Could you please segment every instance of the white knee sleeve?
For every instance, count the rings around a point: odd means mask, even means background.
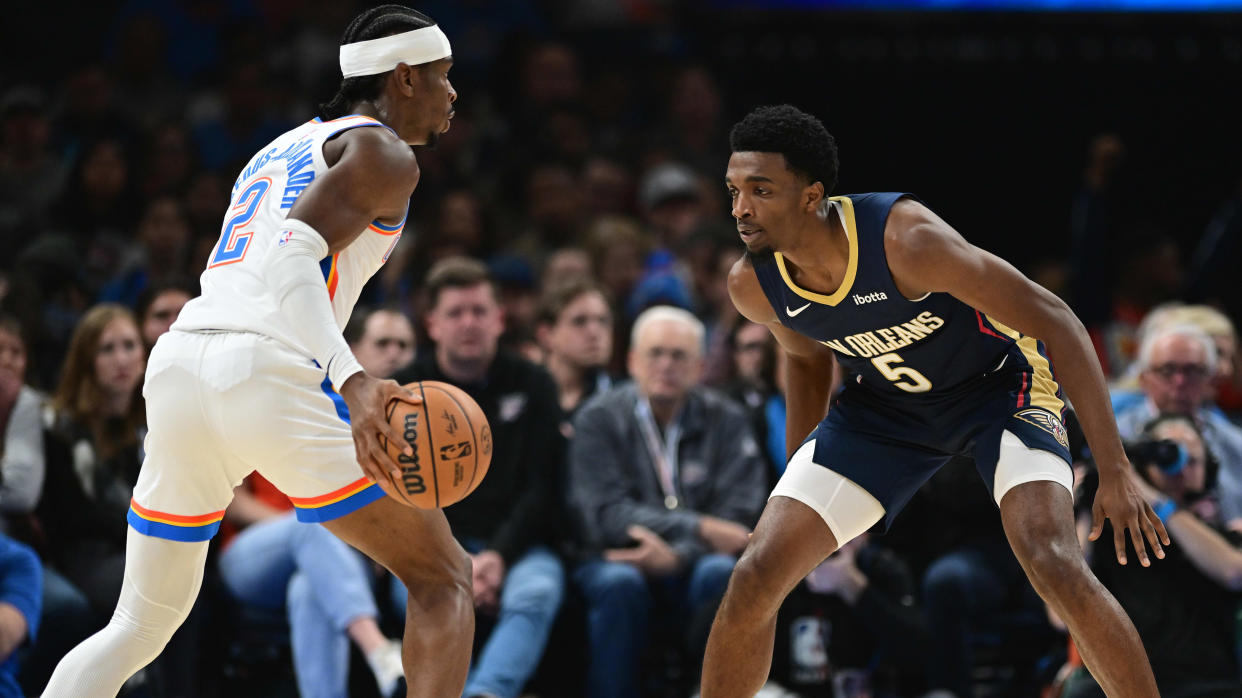
[[[44,698],[114,698],[127,679],[158,656],[191,609],[201,586],[208,542],[185,543],[143,535],[131,528],[128,532],[124,581],[117,608],[108,625],[74,649],[61,660],[43,694]]]
[[[997,466],[995,472],[993,486],[994,499],[998,506],[1006,493],[1015,486],[1029,482],[1040,481],[1052,481],[1063,485],[1073,497],[1073,472],[1064,460],[1048,451],[1028,447],[1015,435],[1006,429],[1001,436]]]
[[[832,532],[839,547],[866,531],[884,516],[884,509],[880,502],[859,485],[826,467],[813,462],[816,440],[811,440],[804,444],[789,461],[787,468],[770,496],[784,496],[803,502],[821,516]]]

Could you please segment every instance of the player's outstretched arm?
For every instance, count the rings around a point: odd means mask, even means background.
[[[728,290],[735,306],[742,315],[753,322],[765,325],[777,340],[786,355],[786,441],[788,458],[826,415],[831,394],[835,361],[829,348],[782,325],[769,303],[747,258],[743,257],[733,266],[728,277]]]
[[[1113,521],[1114,544],[1118,562],[1126,564],[1124,533],[1128,529],[1141,565],[1150,565],[1144,536],[1159,558],[1165,557],[1162,546],[1170,543],[1162,523],[1134,487],[1128,475],[1132,469],[1124,453],[1108,397],[1105,379],[1087,332],[1072,310],[1058,297],[1033,282],[1006,261],[965,241],[955,230],[920,203],[906,199],[894,205],[885,230],[885,250],[895,283],[906,298],[916,298],[928,292],[947,292],[968,305],[1029,336],[1043,340],[1056,362],[1058,378],[1071,399],[1095,457],[1101,482],[1093,508],[1094,520],[1090,540],[1100,537],[1105,518]]]

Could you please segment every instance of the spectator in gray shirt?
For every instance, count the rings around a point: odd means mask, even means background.
[[[628,364],[635,381],[600,394],[583,406],[574,421],[575,435],[570,447],[570,499],[588,545],[600,554],[576,567],[573,580],[587,601],[590,646],[589,696],[637,696],[640,651],[647,643],[648,627],[656,617],[686,631],[689,665],[700,666],[708,628],[733,567],[764,504],[767,493],[764,465],[745,411],[720,393],[698,386],[703,364],[703,326],[690,312],[659,305],[642,313],[633,326]]]
[[[4,437],[0,445],[0,512],[7,514],[26,514],[34,510],[42,490],[45,470],[41,414],[44,399],[38,392],[25,384],[26,362],[25,346],[18,323],[10,316],[0,316],[0,436]]]

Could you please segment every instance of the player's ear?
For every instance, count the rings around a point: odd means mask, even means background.
[[[817,181],[812,183],[804,189],[804,206],[808,212],[817,211],[825,195],[824,186],[821,182]]]
[[[392,78],[398,90],[406,97],[413,97],[417,91],[416,83],[419,78],[416,68],[405,63],[401,62],[394,68]]]

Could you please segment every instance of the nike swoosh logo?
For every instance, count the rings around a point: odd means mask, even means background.
[[[787,305],[786,310],[788,317],[794,317],[801,313],[809,307],[812,303],[808,303],[795,310],[790,309]]]

